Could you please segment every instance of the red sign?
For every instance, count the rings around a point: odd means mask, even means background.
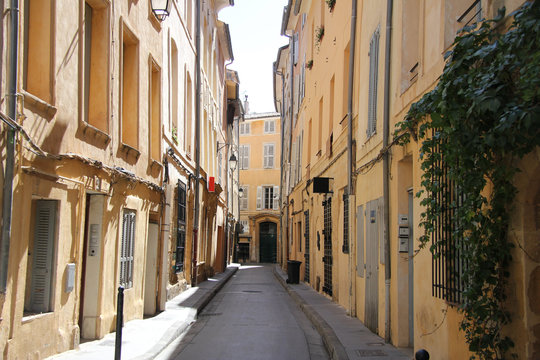
[[[208,189],[210,192],[214,192],[215,190],[215,178],[213,177],[209,177],[208,188]]]

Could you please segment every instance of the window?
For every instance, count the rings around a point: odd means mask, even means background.
[[[243,229],[243,233],[249,233],[249,220],[240,220],[240,224],[242,225]]]
[[[274,168],[274,150],[275,146],[272,142],[268,144],[264,144],[264,159],[263,164],[264,162],[264,168]]]
[[[53,55],[54,47],[53,34],[54,2],[50,0],[24,0],[24,55],[23,88],[29,93],[48,103],[53,103]]]
[[[138,148],[138,115],[138,76],[139,72],[138,51],[138,41],[134,34],[123,24],[122,36],[121,67],[121,109],[122,113],[121,120],[121,137],[122,143],[136,149]]]
[[[135,224],[136,214],[135,210],[125,209],[123,215],[121,245],[120,256],[120,285],[127,289],[133,287],[133,277],[134,255]]]
[[[90,125],[104,132],[108,132],[109,86],[109,61],[110,45],[109,8],[108,3],[102,0],[88,0],[85,2],[84,17],[84,109],[84,121]]]
[[[185,150],[189,155],[193,151],[191,150],[193,138],[192,129],[193,118],[192,113],[194,104],[193,101],[193,87],[190,73],[186,70],[186,92],[187,96],[185,98]]]
[[[482,17],[482,11],[481,0],[445,0],[445,34],[444,43],[445,49],[451,46],[459,30],[466,26],[472,25],[480,21]]]
[[[178,102],[179,98],[179,72],[178,57],[179,59],[178,50],[175,41],[171,39],[170,66],[170,84],[171,88],[170,93],[170,110],[171,112],[169,120],[169,124],[171,131],[171,136],[173,141],[177,144],[179,143],[179,131],[178,126],[179,110],[179,106]]]
[[[346,189],[343,195],[343,209],[344,213],[343,222],[343,239],[342,252],[345,253],[349,253],[349,197],[347,193],[347,189]]]
[[[57,221],[57,212],[58,202],[53,200],[37,200],[34,204],[33,220],[34,224],[34,231],[32,240],[28,250],[28,268],[29,274],[26,286],[25,304],[24,308],[26,312],[35,313],[49,312],[53,310],[53,304],[52,300],[54,291],[53,285],[54,261],[56,251],[55,244]]]
[[[186,236],[186,184],[178,180],[177,193],[177,238],[175,262],[175,272],[178,273],[184,271],[185,244]]]
[[[239,125],[239,134],[242,135],[249,135],[250,133],[250,123],[242,123],[240,124]]]
[[[273,210],[271,209],[278,210],[279,208],[279,186],[259,186],[257,189],[257,210],[268,209]]]
[[[273,187],[264,187],[263,192],[264,190],[264,197],[263,208],[266,209],[272,209],[273,207],[273,197],[274,199]]]
[[[219,152],[218,154],[217,165],[218,163],[217,178],[217,183],[221,184],[222,182],[222,170],[223,166],[222,161],[223,161],[223,157],[221,152]]]
[[[266,120],[264,124],[264,132],[265,134],[274,133],[275,131],[275,120]]]
[[[437,182],[443,190],[436,194],[432,195],[432,200],[437,202],[441,208],[441,212],[438,218],[431,223],[434,229],[432,233],[432,295],[445,300],[453,304],[458,304],[462,302],[462,294],[466,287],[463,277],[463,273],[468,265],[461,255],[462,248],[466,246],[463,242],[463,237],[457,234],[455,230],[458,225],[455,221],[455,215],[459,208],[464,198],[464,194],[460,193],[453,181],[449,179],[446,169],[431,181]],[[445,169],[448,168],[443,159],[438,159],[436,166]],[[433,136],[436,136],[436,131],[433,131]],[[440,242],[446,240],[443,244]]]
[[[420,32],[419,28],[420,20],[420,5],[418,1],[414,0],[404,0],[402,18],[402,31],[401,70],[401,91],[403,92],[409,88],[411,84],[415,81],[418,75],[419,47],[419,36]]]
[[[161,152],[160,148],[161,140],[161,70],[153,59],[150,58],[150,82],[149,86],[150,94],[150,105],[149,114],[150,130],[149,143],[151,160],[158,162],[160,162]]]
[[[240,200],[240,206],[239,204],[240,210],[248,210],[249,202],[249,190],[248,186],[242,186],[241,189],[243,190],[242,195],[239,200]]]
[[[239,168],[240,170],[244,170],[249,169],[249,154],[250,150],[249,145],[240,145],[239,148]]]
[[[378,69],[379,47],[379,29],[377,29],[371,37],[369,55],[369,81],[368,104],[368,124],[366,132],[368,139],[376,133],[377,107],[377,99],[378,77]]]

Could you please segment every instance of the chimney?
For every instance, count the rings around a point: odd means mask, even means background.
[[[245,95],[244,108],[244,112],[245,114],[249,114],[250,112],[249,108],[248,95]]]

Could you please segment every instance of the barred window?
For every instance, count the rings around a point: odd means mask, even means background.
[[[347,190],[343,195],[344,220],[343,225],[343,242],[342,249],[343,253],[349,253],[349,197],[347,193]]]
[[[440,213],[438,217],[432,221],[433,231],[431,235],[432,241],[432,295],[454,304],[458,304],[462,302],[462,296],[465,289],[465,283],[463,277],[464,270],[467,268],[467,262],[462,255],[465,246],[462,235],[457,235],[455,228],[460,225],[456,222],[457,217],[455,216],[461,205],[465,195],[461,193],[454,182],[448,177],[448,166],[443,159],[439,159],[433,166],[444,169],[432,177],[432,181],[440,187],[440,191],[431,195],[440,208]]]
[[[123,220],[121,244],[120,261],[120,285],[127,289],[133,287],[134,244],[135,234],[135,226],[136,212],[133,210],[125,209],[123,215]]]

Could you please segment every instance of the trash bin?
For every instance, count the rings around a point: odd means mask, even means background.
[[[293,260],[289,260],[287,261],[288,267],[288,276],[287,283],[294,284],[298,284],[299,282],[300,266],[302,262],[300,261]]]

